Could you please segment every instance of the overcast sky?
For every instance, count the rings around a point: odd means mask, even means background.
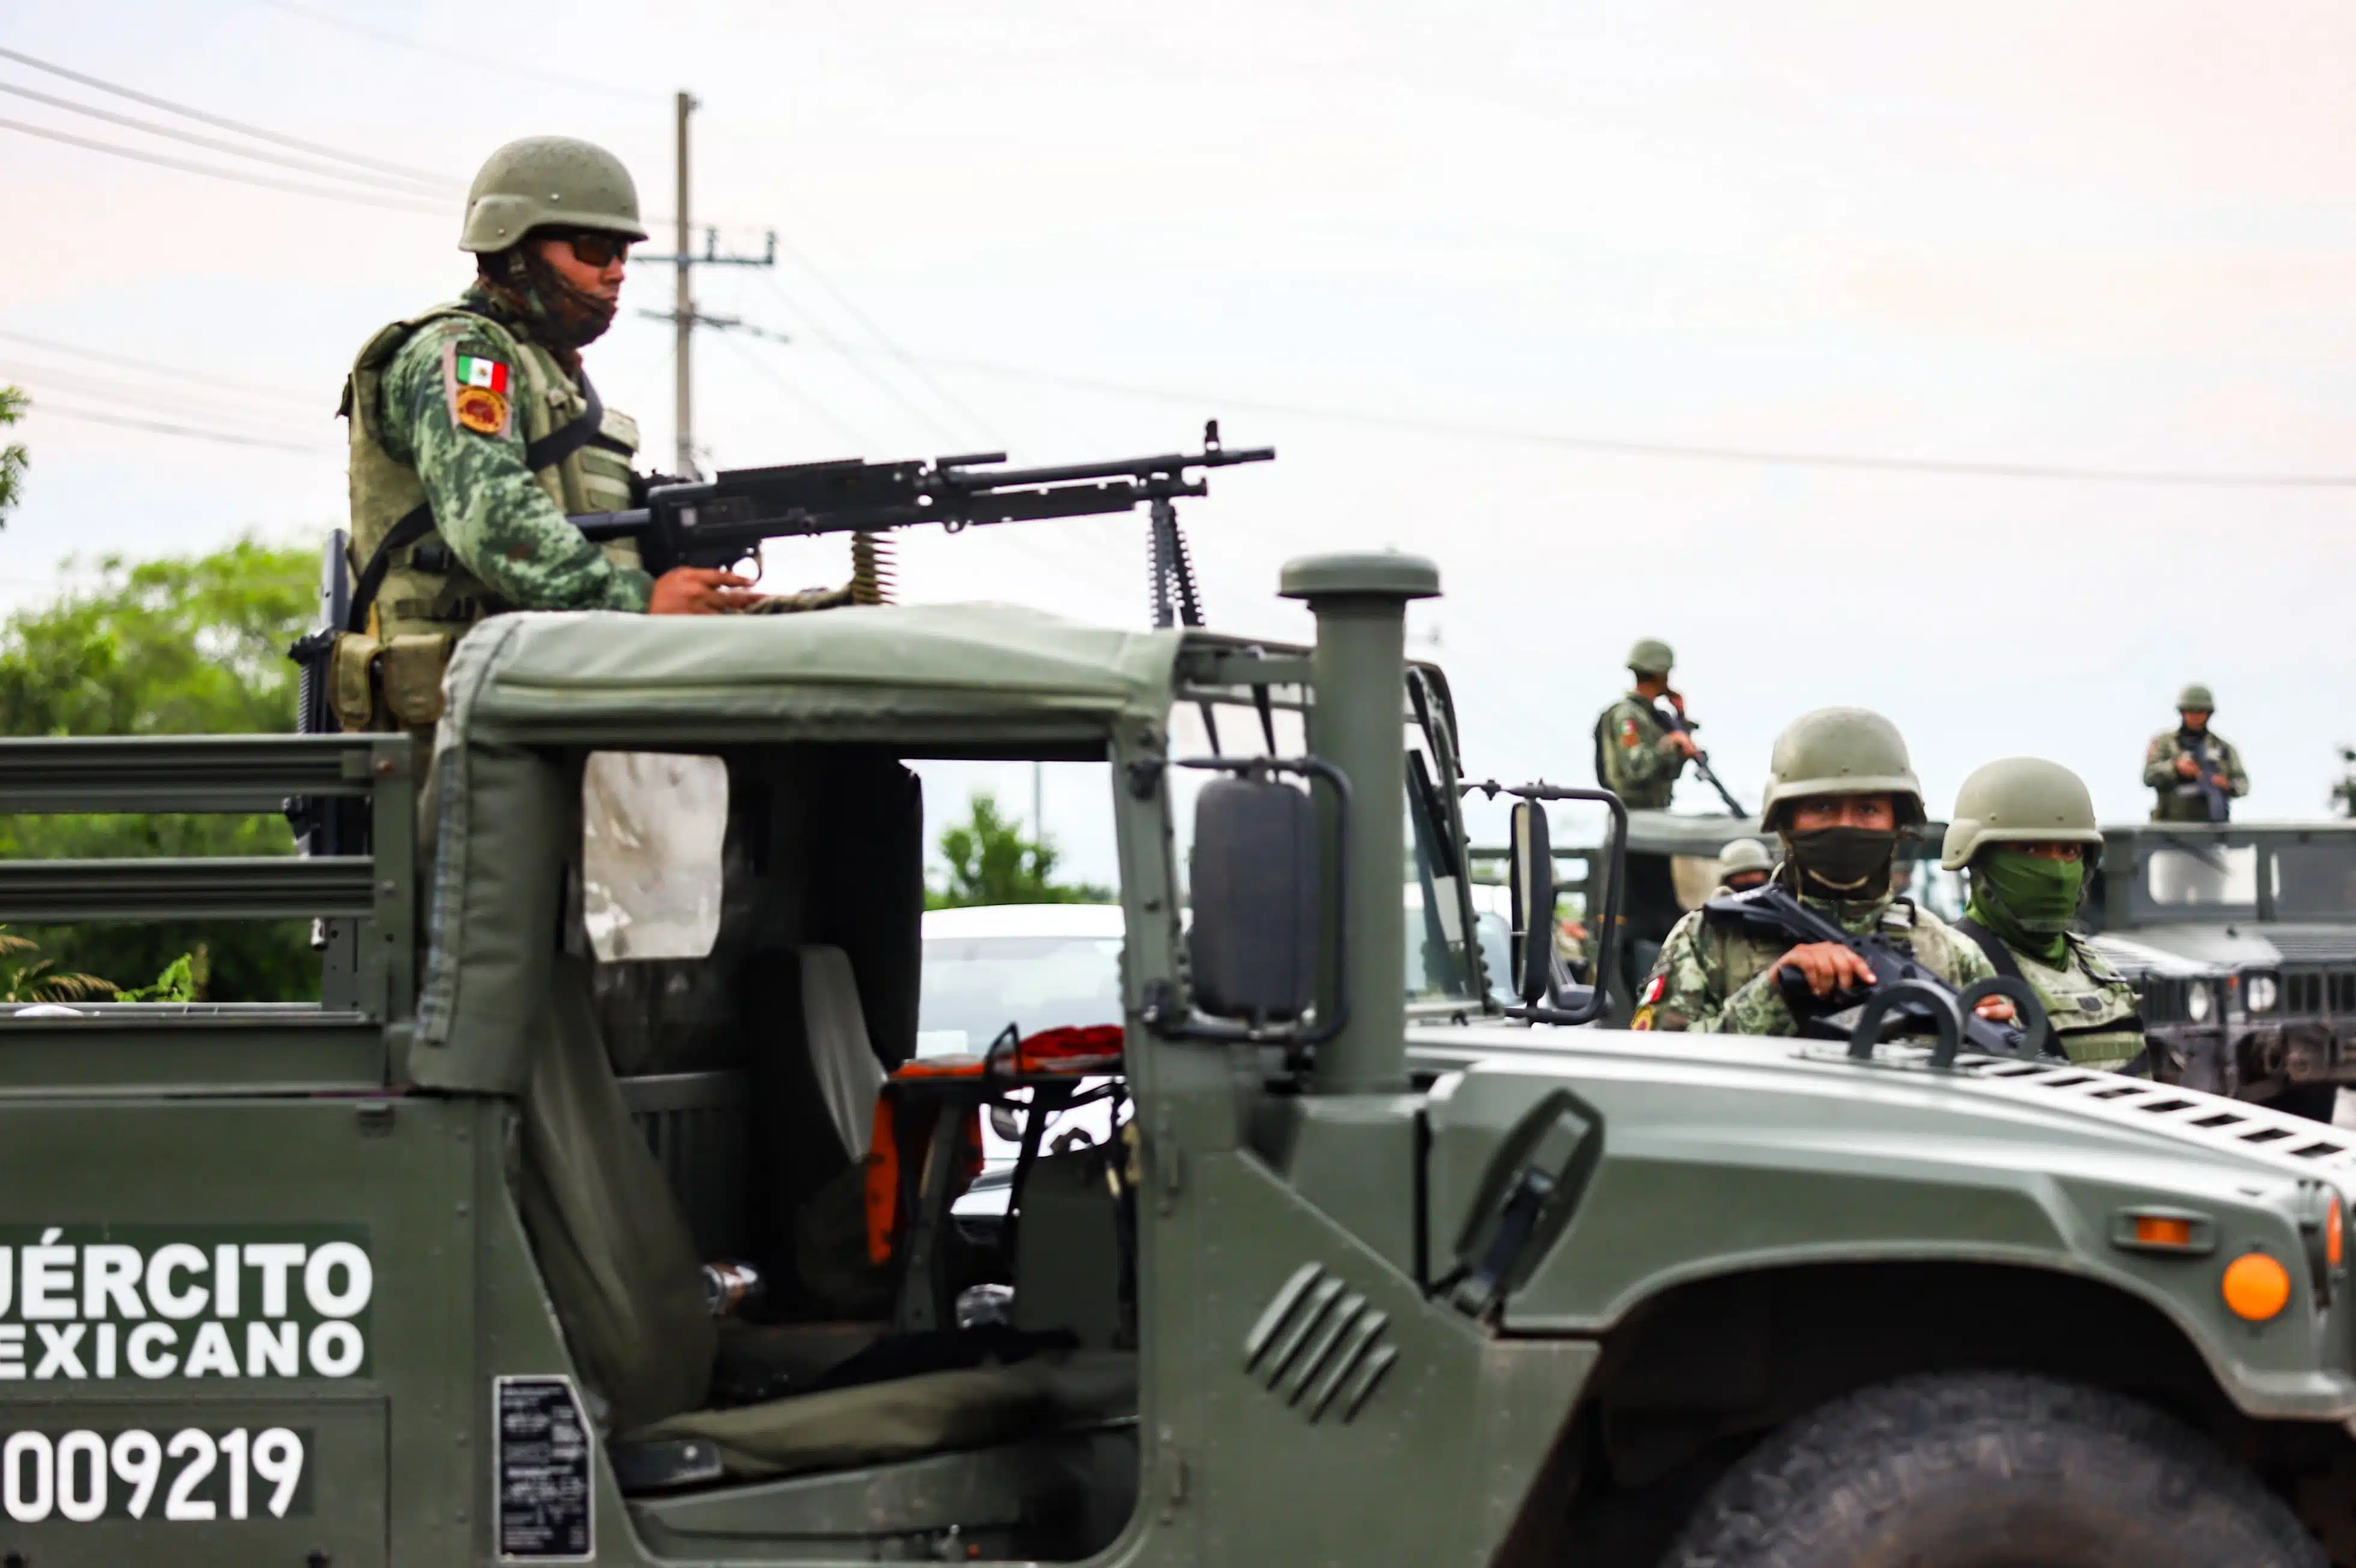
[[[1218,415],[1231,442],[1278,446],[1274,466],[1222,473],[1185,515],[1215,623],[1279,637],[1304,626],[1271,592],[1282,560],[1311,549],[1394,546],[1435,557],[1449,595],[1415,616],[1419,637],[1451,670],[1475,771],[1587,781],[1590,726],[1634,636],[1664,636],[1725,776],[1754,800],[1773,732],[1807,706],[1876,705],[1906,731],[1938,813],[1977,762],[2032,751],[2078,768],[2108,816],[2141,815],[2140,751],[2185,680],[2209,681],[2256,781],[2249,816],[2319,815],[2341,740],[2352,740],[2350,488],[2101,484],[1605,454],[1547,437],[2211,475],[2355,476],[2356,13],[2340,5],[1744,3],[1108,6],[1055,0],[873,5],[581,0],[529,28],[485,28],[479,6],[401,0],[224,0],[189,5],[0,0],[0,47],[287,134],[463,181],[501,140],[559,130],[605,141],[632,164],[649,212],[672,212],[670,92],[699,94],[695,206],[738,251],[781,232],[779,267],[700,273],[701,302],[797,339],[704,338],[698,347],[699,435],[719,466],[1006,446],[1022,462],[1167,451]],[[0,338],[0,373],[67,407],[251,431],[320,451],[245,449],[34,413],[28,492],[0,540],[0,587],[14,603],[44,593],[69,554],[201,549],[249,530],[308,542],[342,516],[338,381],[362,339],[463,283],[455,197],[417,214],[220,182],[0,130],[0,328],[255,388],[175,382]],[[1005,597],[1126,625],[1143,617],[1141,524],[1103,518],[904,546],[906,597]],[[669,328],[628,316],[590,360],[602,391],[670,451]],[[316,187],[332,184],[5,96],[0,118]],[[0,81],[154,120],[171,117],[1,59]],[[624,309],[668,307],[669,268],[635,269]],[[841,575],[832,547],[776,563],[793,584]]]

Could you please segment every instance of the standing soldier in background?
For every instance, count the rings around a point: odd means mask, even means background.
[[[756,598],[744,579],[726,572],[684,566],[650,580],[632,542],[592,543],[565,515],[632,507],[636,423],[604,406],[583,368],[579,351],[607,330],[616,311],[629,243],[647,238],[630,174],[609,152],[570,137],[531,137],[501,146],[481,168],[469,192],[459,248],[476,254],[478,275],[459,299],[382,328],[359,352],[338,412],[349,421],[350,545],[355,618],[365,615],[365,629],[338,638],[329,672],[335,710],[347,729],[426,728],[440,717],[442,671],[457,639],[484,617],[513,609],[606,609],[676,614],[745,608]]]
[[[1783,856],[1774,874],[1794,896],[1854,934],[1881,937],[1958,989],[1996,972],[1979,949],[1934,915],[1890,891],[1899,834],[1927,818],[1921,790],[1900,732],[1880,714],[1858,708],[1826,708],[1803,714],[1775,741],[1762,819],[1781,839]],[[1632,1028],[1789,1036],[1800,1026],[1783,991],[1783,972],[1819,998],[1872,984],[1871,970],[1850,949],[1834,941],[1793,944],[1751,935],[1737,923],[1713,917],[1706,908],[1688,912],[1673,929],[1638,997]],[[2002,1021],[2014,1015],[2010,1002],[1991,996],[1977,1004],[1979,1015]]]
[[[1632,809],[1665,809],[1669,805],[1676,778],[1698,748],[1687,734],[1665,726],[1655,704],[1665,697],[1682,716],[1684,700],[1668,686],[1674,654],[1667,644],[1653,638],[1636,641],[1628,657],[1628,667],[1634,678],[1633,688],[1600,714],[1594,732],[1595,770],[1599,785],[1614,792]]]
[[[2235,747],[2208,728],[2215,705],[2209,687],[2194,682],[2184,687],[2179,696],[2179,727],[2154,736],[2147,747],[2142,780],[2157,793],[2151,820],[2158,822],[2205,822],[2226,820],[2232,799],[2246,795],[2250,784]],[[2205,753],[2210,771],[2205,780],[2195,753]],[[2219,792],[2219,812],[2210,810],[2211,791]]]
[[[1976,943],[1998,973],[2026,981],[2044,1004],[2056,1044],[2077,1066],[2147,1074],[2137,993],[2071,927],[2104,848],[2090,794],[2082,778],[2061,764],[2019,757],[1987,764],[1972,773],[1961,787],[1943,845],[1942,866],[1969,875],[1967,916],[1954,928]]]

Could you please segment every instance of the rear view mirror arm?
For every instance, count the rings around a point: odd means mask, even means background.
[[[1618,933],[1629,820],[1625,804],[1612,790],[1552,786],[1540,781],[1518,786],[1504,786],[1491,779],[1460,785],[1460,794],[1479,791],[1488,800],[1503,794],[1535,803],[1558,800],[1589,800],[1603,804],[1612,816],[1612,829],[1605,860],[1606,887],[1601,930],[1592,967],[1595,983],[1586,989],[1589,994],[1568,1008],[1552,1005],[1552,1001],[1505,1007],[1505,1015],[1538,1023],[1576,1026],[1590,1024],[1602,1016],[1608,1006],[1608,989],[1605,983]]]
[[[1148,1028],[1163,1038],[1284,1046],[1290,1054],[1323,1044],[1337,1036],[1348,1022],[1347,973],[1349,905],[1348,865],[1351,789],[1347,777],[1336,767],[1313,755],[1297,757],[1176,758],[1169,766],[1229,773],[1247,778],[1285,773],[1324,781],[1335,796],[1333,861],[1335,980],[1332,1015],[1305,1029],[1220,1023],[1194,1015],[1172,983],[1159,981],[1147,988],[1140,1015]]]

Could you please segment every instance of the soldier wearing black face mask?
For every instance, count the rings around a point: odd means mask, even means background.
[[[1888,719],[1864,709],[1828,708],[1807,714],[1788,726],[1774,745],[1762,818],[1782,842],[1783,856],[1775,875],[1800,898],[1857,934],[1875,933],[1911,950],[1924,966],[1958,987],[1995,973],[1980,949],[1930,913],[1891,892],[1899,833],[1925,821],[1922,797],[1902,739]],[[1838,943],[1787,944],[1753,937],[1697,909],[1685,917],[1671,934],[1649,979],[1640,992],[1633,1027],[1779,1035],[1797,1032],[1777,972],[1794,971],[1820,996],[1872,980],[1863,961]],[[1999,997],[1982,1002],[1979,1011],[1993,1019],[2011,1016],[2011,1004]]]

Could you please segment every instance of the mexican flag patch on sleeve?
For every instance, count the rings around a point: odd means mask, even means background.
[[[462,354],[455,357],[455,379],[459,386],[479,388],[503,394],[509,390],[509,371],[507,366],[498,360]]]

